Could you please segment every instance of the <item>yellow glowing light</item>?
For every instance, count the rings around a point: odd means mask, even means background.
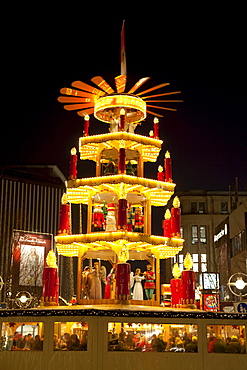
[[[167,209],[165,213],[165,218],[166,220],[171,218],[171,213],[169,209]]]
[[[170,158],[170,152],[168,151],[166,151],[165,156],[165,158]]]
[[[175,208],[179,208],[180,204],[179,198],[176,196],[173,201],[173,205]]]
[[[84,117],[85,122],[86,121],[89,121],[89,115],[86,114]]]
[[[120,113],[120,115],[125,115],[125,109],[123,108],[121,108]]]
[[[179,263],[175,263],[173,267],[172,272],[173,275],[176,279],[180,277],[181,276],[181,272],[179,267],[178,264]]]
[[[120,132],[109,133],[97,135],[81,137],[79,140],[79,145],[80,159],[84,160],[89,159],[89,160],[98,161],[98,155],[105,149],[109,149],[111,148],[119,150],[121,140],[124,140],[126,149],[136,150],[142,155],[142,159],[144,162],[148,161],[155,162],[160,152],[163,141],[149,137],[142,136],[142,135],[118,131]]]
[[[76,155],[77,151],[75,147],[71,149],[71,155]]]
[[[100,97],[95,101],[94,110],[94,116],[98,119],[104,122],[108,123],[112,121],[112,117],[117,118],[117,113],[114,113],[114,109],[119,107],[125,108],[126,123],[136,123],[141,121],[146,118],[146,103],[140,97],[127,95],[122,95],[124,94],[118,95],[113,94],[102,97]]]
[[[61,204],[65,205],[66,204],[68,203],[67,195],[68,194],[64,193],[61,199]]]
[[[55,252],[54,254],[53,250],[50,250],[48,253],[47,257],[46,258],[46,262],[48,266],[48,267],[53,268],[57,268],[57,264]]]
[[[191,256],[189,252],[187,252],[187,253],[184,260],[184,266],[186,270],[190,270],[193,266],[193,261]]]
[[[158,167],[158,171],[161,172],[163,172],[163,168],[160,164]]]
[[[84,204],[88,204],[90,198],[97,193],[112,192],[116,194],[118,198],[122,198],[123,185],[124,183],[124,191],[128,198],[128,193],[137,193],[143,195],[150,200],[151,205],[156,206],[165,206],[173,193],[174,193],[175,184],[166,182],[123,174],[119,174],[117,175],[113,175],[98,177],[78,179],[76,180],[69,180],[67,183],[67,199],[69,203],[77,204],[81,203]]]
[[[71,235],[59,235],[55,237],[56,241],[56,247],[59,255],[70,256],[78,256],[79,250],[82,255],[88,250],[113,250],[118,256],[121,254],[121,259],[128,258],[128,254],[130,250],[151,252],[156,257],[163,259],[173,257],[182,250],[183,246],[184,240],[180,238],[169,238],[160,236],[143,234],[120,230],[113,232],[94,232],[89,234]]]
[[[159,120],[156,116],[153,121],[154,123],[158,123],[159,121]]]

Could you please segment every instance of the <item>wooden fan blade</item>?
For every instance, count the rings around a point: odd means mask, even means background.
[[[172,111],[177,111],[177,109],[163,107],[151,105],[147,105],[148,107],[162,109]]]
[[[86,98],[86,97],[93,98],[94,96],[94,94],[83,91],[81,91],[69,88],[63,88],[60,90],[61,94],[63,94],[71,96],[78,96]]]
[[[78,88],[85,91],[90,92],[95,95],[99,95],[100,96],[104,95],[103,91],[100,90],[87,84],[80,81],[74,81],[71,85],[74,87]]]
[[[94,108],[90,108],[92,109],[88,109],[82,110],[77,112],[78,115],[84,117],[82,116],[89,115],[90,115],[94,113]]]
[[[158,89],[165,86],[170,85],[169,83],[165,83],[155,86],[152,88],[146,90],[137,94],[138,95],[143,95],[145,93]]]
[[[90,106],[90,108],[94,106],[92,103],[87,103],[89,104],[85,103],[87,104],[77,104],[65,105],[64,108],[69,111],[72,110],[76,110],[85,108],[89,108]]]
[[[183,100],[146,100],[146,103],[151,102],[183,102]]]
[[[143,78],[138,81],[130,90],[128,93],[130,94],[134,92],[141,86],[149,79],[151,78],[149,77],[145,77],[147,78]]]
[[[108,83],[100,76],[96,76],[91,79],[92,83],[93,82],[103,90],[107,93],[110,94],[110,93],[114,93],[114,91]]]
[[[116,77],[115,78],[115,83],[117,90],[118,93],[120,93],[124,92],[126,84],[127,76],[125,75],[120,75]]]
[[[181,91],[175,91],[177,92],[172,92],[160,94],[153,95],[144,97],[141,98],[144,100],[148,98],[158,97],[160,96],[164,96],[176,94],[181,93]]]
[[[153,112],[149,110],[146,110],[146,112],[155,116],[160,117],[164,117],[164,116]]]
[[[95,101],[91,98],[82,98],[62,96],[61,95],[58,99],[59,102],[64,103],[84,103],[93,102]]]

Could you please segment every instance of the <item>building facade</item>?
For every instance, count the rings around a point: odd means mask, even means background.
[[[215,242],[215,233],[216,227],[222,223],[231,213],[231,210],[235,208],[247,199],[247,192],[238,192],[238,197],[226,191],[217,191],[193,190],[189,191],[178,192],[175,194],[179,197],[181,210],[181,233],[185,241],[183,250],[175,257],[175,261],[179,263],[181,269],[183,269],[183,261],[186,254],[188,251],[192,256],[194,265],[193,268],[198,274],[205,271],[214,272],[219,272],[219,257]]]
[[[216,227],[214,239],[218,268],[220,275],[220,277],[222,300],[226,300],[230,294],[227,284],[231,275],[238,273],[242,273],[247,274],[247,238],[246,234],[247,216],[247,200],[241,204],[226,218]],[[247,293],[247,289],[246,287],[244,293]]]
[[[31,166],[15,166],[1,167],[0,172],[0,242],[0,273],[5,283],[4,288],[1,293],[0,300],[3,300],[6,282],[10,273],[12,250],[12,242],[13,230],[21,230],[29,232],[44,233],[55,235],[58,229],[59,213],[60,204],[64,189],[65,177],[56,166],[50,165],[33,165]]]

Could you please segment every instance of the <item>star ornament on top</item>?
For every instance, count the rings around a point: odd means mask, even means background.
[[[160,93],[161,94],[148,94],[153,91],[168,86],[170,83],[164,83],[160,84],[141,92],[137,93],[136,92],[145,82],[149,80],[149,77],[142,78],[125,94],[126,80],[126,75],[120,75],[115,78],[116,91],[100,76],[93,77],[91,80],[97,87],[92,86],[80,81],[75,81],[71,84],[73,88],[63,88],[59,91],[64,95],[58,98],[58,101],[65,104],[64,107],[67,111],[75,110],[79,116],[83,116],[93,114],[98,119],[107,123],[111,123],[115,120],[119,120],[120,111],[123,107],[125,111],[126,123],[137,123],[143,121],[148,113],[157,117],[164,117],[161,114],[154,112],[150,108],[172,111],[176,111],[176,109],[157,105],[152,103],[173,103],[182,102],[182,100],[165,100],[155,99],[158,98],[168,96],[180,93],[180,91]]]

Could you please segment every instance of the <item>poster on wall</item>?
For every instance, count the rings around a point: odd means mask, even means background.
[[[211,311],[216,312],[220,310],[219,303],[219,295],[216,293],[202,293],[202,305],[203,303],[202,309],[206,311]]]
[[[11,267],[12,275],[12,294],[14,297],[19,290],[26,290],[40,298],[42,291],[42,280],[44,268],[46,265],[46,258],[49,251],[52,247],[52,241],[53,239],[52,234],[34,233],[23,231],[13,230],[12,257]]]

